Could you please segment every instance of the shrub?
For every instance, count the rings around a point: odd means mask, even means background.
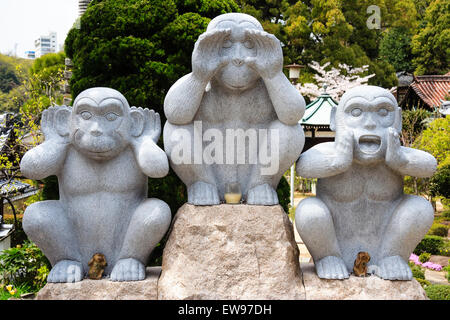
[[[445,256],[449,257],[450,255],[450,241],[444,241],[444,245],[441,248],[439,252],[439,255],[444,256]]]
[[[441,213],[441,216],[446,218],[450,218],[450,209],[448,210],[446,210]]]
[[[449,228],[449,226],[443,224],[435,223],[434,223],[428,232],[429,235],[441,236],[442,237],[447,237]]]
[[[429,261],[429,260],[431,256],[431,254],[426,252],[422,252],[424,253],[420,254],[419,259],[420,262],[424,263],[428,261]]]
[[[43,254],[41,250],[33,243],[27,240],[22,246],[19,246],[5,250],[0,255],[0,276],[4,285],[13,285],[18,287],[23,286],[27,286],[37,291],[44,286],[51,266],[47,258]]]
[[[449,265],[448,265],[442,269],[447,272],[446,274],[446,278],[449,283],[450,281],[450,258],[449,261]]]
[[[439,168],[430,180],[430,190],[433,195],[438,195],[442,196],[446,198],[450,198],[450,164],[446,164]]]
[[[28,239],[22,227],[22,219],[17,218],[17,226],[11,236],[11,247],[15,247],[24,243],[24,242],[28,240]],[[14,218],[4,218],[5,224],[14,224]]]
[[[277,187],[277,194],[279,199],[279,203],[283,208],[286,213],[289,213],[290,195],[290,186],[285,177],[283,175]]]
[[[414,250],[414,254],[419,255],[423,253],[423,252],[427,252],[433,255],[434,254],[435,255],[440,253],[440,249],[444,246],[444,242],[442,238],[438,236],[428,235],[426,235],[416,247]]]
[[[416,265],[413,265],[411,268],[413,276],[416,279],[421,279],[425,280],[425,273],[421,267]]]
[[[423,288],[425,288],[431,285],[431,284],[428,280],[417,278],[419,279],[416,279]]]
[[[431,285],[424,288],[429,299],[434,300],[450,300],[450,286],[448,285]]]

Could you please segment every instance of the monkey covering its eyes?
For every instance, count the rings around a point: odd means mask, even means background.
[[[280,41],[273,35],[264,31],[262,25],[254,17],[240,13],[227,13],[214,18],[209,24],[206,31],[197,40],[192,56],[192,72],[179,79],[169,90],[164,100],[164,110],[167,120],[164,129],[164,146],[175,172],[187,186],[188,202],[195,205],[215,205],[224,200],[226,184],[239,181],[243,199],[249,205],[275,205],[279,203],[276,188],[283,174],[298,159],[304,144],[304,133],[299,122],[305,111],[305,100],[283,73],[283,55]]]

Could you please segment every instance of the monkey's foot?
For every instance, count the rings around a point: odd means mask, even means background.
[[[121,259],[117,262],[112,271],[110,277],[110,281],[136,281],[145,279],[145,266],[141,262],[137,260],[132,258],[126,259]]]
[[[399,256],[391,256],[382,259],[379,264],[378,268],[375,270],[375,274],[381,278],[387,280],[412,280],[412,273],[411,269],[407,263]]]
[[[275,190],[268,184],[264,184],[254,187],[248,191],[247,196],[247,204],[256,205],[275,205],[279,203],[278,198],[278,196]]]
[[[71,283],[81,281],[83,278],[83,268],[81,263],[76,261],[68,260],[62,260],[55,264],[55,265],[51,270],[47,278],[47,282],[56,283]]]
[[[341,258],[334,256],[328,256],[321,259],[315,263],[316,271],[319,278],[326,279],[340,279],[349,278],[350,273],[348,271],[343,260]]]
[[[217,187],[211,184],[200,181],[195,182],[195,183],[188,187],[188,203],[195,205],[213,205],[220,204],[220,201],[219,197]]]

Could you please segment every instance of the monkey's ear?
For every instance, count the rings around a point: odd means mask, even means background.
[[[337,107],[332,107],[331,113],[330,116],[330,130],[335,131],[336,129],[336,122],[335,117],[336,119],[336,113]]]
[[[400,134],[402,130],[402,110],[400,107],[396,107],[395,112],[396,113],[395,116],[394,129]]]
[[[61,136],[68,136],[70,132],[69,127],[70,117],[72,112],[72,108],[65,106],[61,106],[56,109],[54,118],[56,131]]]
[[[89,262],[88,261],[88,266],[91,266],[94,262],[94,258],[91,258]]]
[[[143,110],[142,108],[131,107],[130,116],[132,122],[131,135],[134,137],[139,137],[142,133],[144,129],[145,125],[145,119],[144,115]]]

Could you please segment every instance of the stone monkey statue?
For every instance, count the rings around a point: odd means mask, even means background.
[[[317,273],[320,278],[333,279],[348,278],[357,254],[362,251],[367,252],[370,256],[369,270],[374,270],[380,278],[392,280],[412,280],[412,274],[407,262],[410,254],[426,233],[433,221],[433,209],[430,203],[422,197],[403,194],[403,176],[408,175],[418,177],[430,177],[434,172],[437,164],[435,158],[426,152],[401,146],[399,136],[401,129],[401,111],[393,95],[383,88],[372,86],[359,86],[346,92],[332,113],[330,127],[336,134],[335,142],[330,142],[318,144],[301,155],[297,163],[297,172],[301,177],[318,178],[316,197],[304,199],[296,209],[295,223],[298,231],[314,260]]]
[[[218,16],[210,22],[205,33],[201,35],[196,43],[192,56],[192,72],[179,79],[170,89],[165,99],[164,109],[167,120],[164,129],[164,145],[172,167],[188,188],[188,202],[197,205],[210,205],[219,204],[224,197],[226,183],[240,182],[243,197],[248,204],[267,205],[278,204],[278,198],[275,190],[283,173],[298,159],[304,144],[304,136],[302,128],[298,123],[304,113],[305,102],[303,98],[283,74],[283,56],[279,40],[274,36],[263,31],[261,24],[251,16],[239,13],[231,13]],[[241,145],[237,141],[237,157],[234,156],[234,145],[220,146],[216,148],[214,157],[221,158],[217,161],[202,161],[202,147],[208,147],[206,142],[227,136],[233,130],[245,132],[246,136]],[[269,150],[278,157],[274,172],[263,172],[263,161],[255,163],[251,161]],[[183,150],[194,156],[194,161],[176,162],[172,154],[180,145]],[[250,138],[265,130],[269,133],[257,142],[251,143]],[[187,133],[188,138],[181,141],[176,138],[181,129]],[[195,134],[205,135],[202,141],[196,147]],[[216,133],[215,139],[208,136],[207,131]],[[274,140],[275,133],[278,134],[278,141]],[[201,123],[201,128],[196,127],[196,123]],[[195,156],[199,156],[200,161],[195,160]],[[220,159],[228,158],[226,162]]]
[[[94,88],[83,91],[75,100],[73,109],[68,107],[51,107],[42,113],[41,128],[46,140],[25,154],[21,162],[21,171],[26,177],[37,180],[53,175],[58,177],[60,200],[33,203],[26,209],[23,220],[23,226],[26,233],[43,251],[53,266],[48,277],[49,282],[78,282],[87,274],[90,258],[97,252],[103,253],[109,263],[104,272],[114,281],[124,281],[141,280],[145,278],[145,264],[151,252],[168,229],[171,219],[170,207],[161,200],[147,197],[147,176],[154,178],[164,177],[169,169],[167,156],[156,144],[161,132],[159,115],[152,110],[130,107],[124,96],[117,91],[109,88]]]

